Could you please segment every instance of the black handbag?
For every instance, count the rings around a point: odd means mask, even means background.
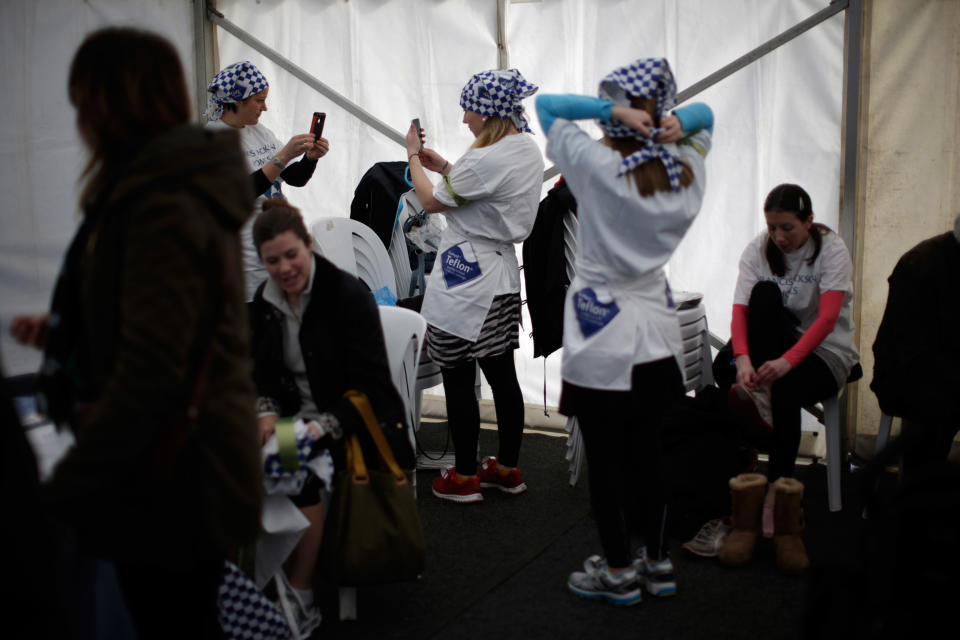
[[[356,586],[416,579],[425,567],[425,544],[416,507],[414,490],[405,472],[399,467],[376,419],[366,395],[357,391],[348,391],[345,395],[361,416],[378,453],[379,463],[367,466],[358,436],[354,433],[347,441],[347,469],[338,473],[333,495],[327,516],[321,551],[320,568],[325,576],[339,585]]]

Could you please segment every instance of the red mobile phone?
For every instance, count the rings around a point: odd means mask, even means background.
[[[322,135],[326,114],[321,112],[314,112],[310,130],[316,139],[320,138]]]

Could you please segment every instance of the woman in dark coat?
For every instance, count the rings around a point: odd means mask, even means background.
[[[90,153],[81,200],[83,217],[58,279],[49,316],[22,318],[12,324],[15,333],[46,349],[40,385],[41,402],[58,425],[70,425],[77,443],[57,468],[47,495],[58,518],[73,530],[82,548],[112,559],[139,638],[179,637],[188,629],[197,637],[218,637],[216,598],[228,552],[253,540],[258,532],[262,485],[258,455],[238,231],[252,210],[252,195],[236,135],[191,127],[189,97],[180,61],[172,44],[157,35],[128,28],[108,28],[88,36],[71,62],[68,88],[81,136]]]
[[[352,389],[366,394],[393,447],[400,467],[413,468],[413,452],[404,422],[402,401],[392,382],[379,315],[373,296],[358,279],[311,251],[312,242],[299,211],[281,198],[266,199],[253,227],[254,246],[270,278],[259,286],[250,305],[250,315],[255,384],[258,392],[258,424],[262,442],[268,442],[280,417],[301,418],[324,454],[341,467],[344,455],[341,436],[364,432],[360,416],[343,394]],[[320,488],[329,487],[333,475],[328,471],[326,475],[309,474],[300,493],[290,498],[310,523],[278,575],[278,591],[282,605],[295,620],[299,632],[306,637],[320,622],[312,587],[324,525]],[[368,459],[373,450],[366,446]]]

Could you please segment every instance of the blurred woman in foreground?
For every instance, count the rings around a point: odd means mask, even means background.
[[[227,553],[257,537],[262,492],[237,231],[251,212],[252,196],[236,135],[191,127],[189,98],[179,57],[170,42],[154,34],[128,28],[108,28],[89,35],[75,54],[69,74],[68,95],[77,112],[77,129],[90,154],[81,199],[83,220],[68,250],[54,293],[50,314],[17,321],[18,332],[46,350],[39,385],[42,404],[56,424],[72,428],[77,443],[58,466],[47,494],[56,516],[72,529],[82,549],[113,560],[125,600],[140,638],[178,638],[188,629],[198,637],[219,637],[216,602]]]

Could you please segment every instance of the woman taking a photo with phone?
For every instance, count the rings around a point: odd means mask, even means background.
[[[227,66],[215,76],[208,87],[207,127],[229,129],[239,131],[241,144],[257,199],[255,214],[242,229],[242,241],[247,300],[251,299],[258,285],[267,278],[252,241],[252,226],[263,200],[283,195],[281,189],[283,182],[298,188],[306,185],[313,175],[318,160],[329,151],[329,141],[312,133],[296,134],[284,143],[267,127],[259,123],[260,115],[267,110],[266,102],[269,91],[269,85],[264,75],[251,62],[243,61]]]
[[[514,246],[528,236],[534,224],[542,184],[543,158],[535,143],[526,134],[530,133],[521,100],[537,91],[516,69],[487,71],[473,75],[461,92],[460,105],[464,109],[463,121],[476,139],[470,149],[453,164],[432,149],[421,148],[421,132],[412,124],[406,138],[411,178],[423,209],[430,213],[445,212],[447,224],[425,293],[422,312],[428,323],[426,348],[430,357],[441,366],[448,419],[455,449],[456,466],[445,470],[433,483],[434,496],[457,502],[482,502],[481,486],[489,486],[514,495],[527,489],[518,465],[524,418],[523,400],[515,369],[513,350],[519,347],[520,297],[519,269]],[[475,386],[477,362],[492,388],[498,423],[499,455],[485,458],[478,475],[477,456],[480,422]],[[440,173],[442,180],[434,187],[423,169]]]

